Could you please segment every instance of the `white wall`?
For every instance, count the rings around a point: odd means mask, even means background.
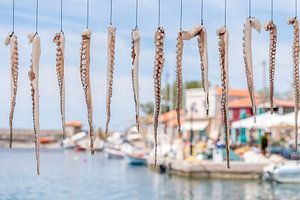
[[[187,89],[185,92],[185,107],[187,110],[187,118],[190,118],[191,116],[191,107],[194,103],[197,111],[197,112],[193,114],[195,119],[206,119],[206,110],[205,93],[203,89],[202,88],[196,89]],[[209,117],[211,118],[215,116],[216,112],[216,91],[214,88],[210,88],[209,91],[209,104],[210,102]]]

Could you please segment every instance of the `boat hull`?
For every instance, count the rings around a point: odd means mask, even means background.
[[[146,165],[147,163],[146,159],[144,158],[138,157],[127,155],[126,154],[126,159],[128,164],[131,165]]]
[[[264,171],[264,179],[269,181],[273,181],[279,183],[296,184],[300,184],[300,165],[298,164],[283,164],[285,165],[281,165],[270,167],[266,167]]]
[[[106,148],[105,147],[104,151],[109,159],[123,159],[124,157],[124,153],[123,155],[122,151],[114,149]]]
[[[295,183],[299,184],[300,182],[300,165],[296,165],[294,166],[284,166],[280,167],[277,169],[275,169],[274,174],[273,176],[275,181],[279,183]]]

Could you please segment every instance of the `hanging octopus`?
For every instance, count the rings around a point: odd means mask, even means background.
[[[154,120],[154,132],[155,152],[155,156],[154,167],[156,167],[157,161],[157,140],[158,132],[157,134],[158,124],[158,120],[160,112],[161,94],[161,81],[164,64],[164,41],[165,33],[163,28],[159,27],[156,32],[155,35],[155,42],[154,40],[155,46],[155,52],[154,73],[154,89],[155,99]]]
[[[270,97],[271,111],[272,115],[274,110],[273,107],[274,87],[275,66],[276,49],[277,43],[277,27],[273,22],[272,20],[267,23],[264,25],[265,30],[270,32],[270,37],[269,56],[269,72],[270,90]]]
[[[249,93],[252,106],[252,111],[254,116],[254,120],[256,120],[256,104],[254,87],[253,78],[253,74],[252,45],[252,29],[256,29],[255,30],[260,33],[261,29],[261,25],[260,21],[255,18],[251,17],[250,17],[244,25],[244,27],[243,34],[244,32],[243,41],[243,50],[245,67],[246,75],[248,90]]]
[[[83,31],[82,36],[81,34],[82,38],[80,53],[80,75],[83,88],[84,91],[86,104],[87,108],[88,118],[89,128],[90,142],[91,154],[94,154],[94,139],[93,132],[94,134],[93,125],[93,110],[92,103],[91,90],[90,69],[90,48],[91,30],[87,29]]]
[[[131,76],[132,74],[132,86],[134,98],[136,118],[136,126],[138,131],[140,130],[139,121],[139,109],[140,105],[139,100],[139,81],[138,77],[139,71],[139,65],[140,45],[140,33],[138,29],[136,28],[137,29],[133,29],[131,36],[132,36],[132,46],[131,50],[132,62]]]
[[[40,170],[39,163],[40,165],[39,150],[39,134],[40,130],[39,123],[39,75],[39,66],[41,50],[40,42],[40,38],[38,34],[37,33],[33,33],[28,36],[29,42],[30,43],[32,43],[31,64],[30,70],[28,74],[31,82],[30,84],[31,88],[32,105],[33,119],[34,132],[35,148],[36,164],[37,174],[39,175],[40,174]]]
[[[111,115],[111,111],[110,109],[111,105],[111,101],[113,89],[113,78],[114,70],[115,50],[115,41],[116,31],[116,27],[115,27],[111,25],[108,28],[108,39],[107,54],[108,58],[107,67],[107,85],[106,104],[106,113],[107,117],[106,122],[106,127],[105,132],[107,135],[108,131],[108,127],[110,122]]]
[[[226,145],[227,163],[227,167],[230,168],[230,159],[229,155],[230,151],[229,140],[230,131],[228,115],[228,97],[229,81],[228,74],[229,76],[228,67],[228,50],[229,36],[228,31],[226,27],[222,27],[216,31],[219,39],[219,49],[220,57],[221,77],[222,88],[221,103],[222,116],[223,122],[225,135]]]
[[[294,70],[293,68],[294,76],[294,87],[295,103],[294,107],[295,117],[295,145],[296,151],[297,153],[298,141],[298,122],[299,102],[300,91],[299,80],[299,49],[300,51],[299,42],[299,23],[297,18],[292,18],[288,20],[288,24],[293,26],[293,33],[294,37],[293,42],[293,48],[292,46],[293,52],[293,60]]]
[[[63,138],[67,137],[66,136],[65,127],[65,91],[64,72],[64,61],[65,41],[65,37],[63,33],[61,32],[56,34],[53,40],[57,47],[56,50],[56,70],[59,88],[60,100],[60,107],[61,117],[63,132]]]
[[[206,106],[206,115],[208,118],[209,112],[209,91],[208,72],[208,56],[207,37],[207,32],[205,27],[203,26],[201,26],[201,31],[199,32],[197,40],[198,40],[198,47],[200,55],[201,67],[202,83],[203,89],[204,87]]]
[[[19,68],[18,65],[19,61],[18,54],[18,45],[17,36],[12,33],[8,35],[5,40],[5,45],[10,46],[10,58],[11,78],[11,102],[9,119],[10,133],[10,140],[9,145],[11,149],[12,147],[13,125],[13,122],[14,112],[16,104],[16,100],[18,84],[18,72]]]
[[[180,117],[182,106],[182,92],[183,94],[182,87],[182,65],[183,47],[184,46],[182,32],[179,32],[177,37],[177,41],[176,48],[177,46],[176,55],[176,83],[177,89],[176,102],[177,104],[176,109],[177,115],[178,131],[180,135],[181,133],[181,117]]]
[[[201,70],[202,81],[202,85],[204,89],[205,94],[206,110],[206,115],[208,118],[209,110],[209,92],[208,73],[208,62],[207,33],[206,29],[203,25],[199,25],[188,31],[184,31],[182,32],[183,38],[183,40],[190,40],[195,37],[197,36],[198,46],[200,56]]]

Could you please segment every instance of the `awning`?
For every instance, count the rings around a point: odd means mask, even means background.
[[[281,116],[275,113],[272,114],[269,112],[262,114],[256,116],[256,122],[255,124],[254,117],[250,117],[242,120],[237,121],[232,123],[231,128],[237,129],[241,128],[252,129],[256,128],[257,129],[267,129],[272,127],[280,121],[281,117]]]
[[[192,129],[195,131],[201,131],[205,130],[208,125],[209,122],[207,121],[195,121],[192,123],[189,121],[185,122],[184,122],[182,126],[182,128],[186,131],[188,131]]]
[[[295,112],[291,112],[293,113],[289,113],[282,116],[278,122],[279,123],[274,124],[273,127],[274,128],[293,128],[295,125]],[[300,118],[299,116],[298,118],[298,124],[300,124]],[[300,110],[298,113],[298,117],[300,113]]]

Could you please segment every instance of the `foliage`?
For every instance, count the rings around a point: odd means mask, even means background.
[[[153,102],[145,102],[147,103],[142,103],[141,106],[141,110],[147,115],[152,115],[152,114],[154,111],[154,106]]]

